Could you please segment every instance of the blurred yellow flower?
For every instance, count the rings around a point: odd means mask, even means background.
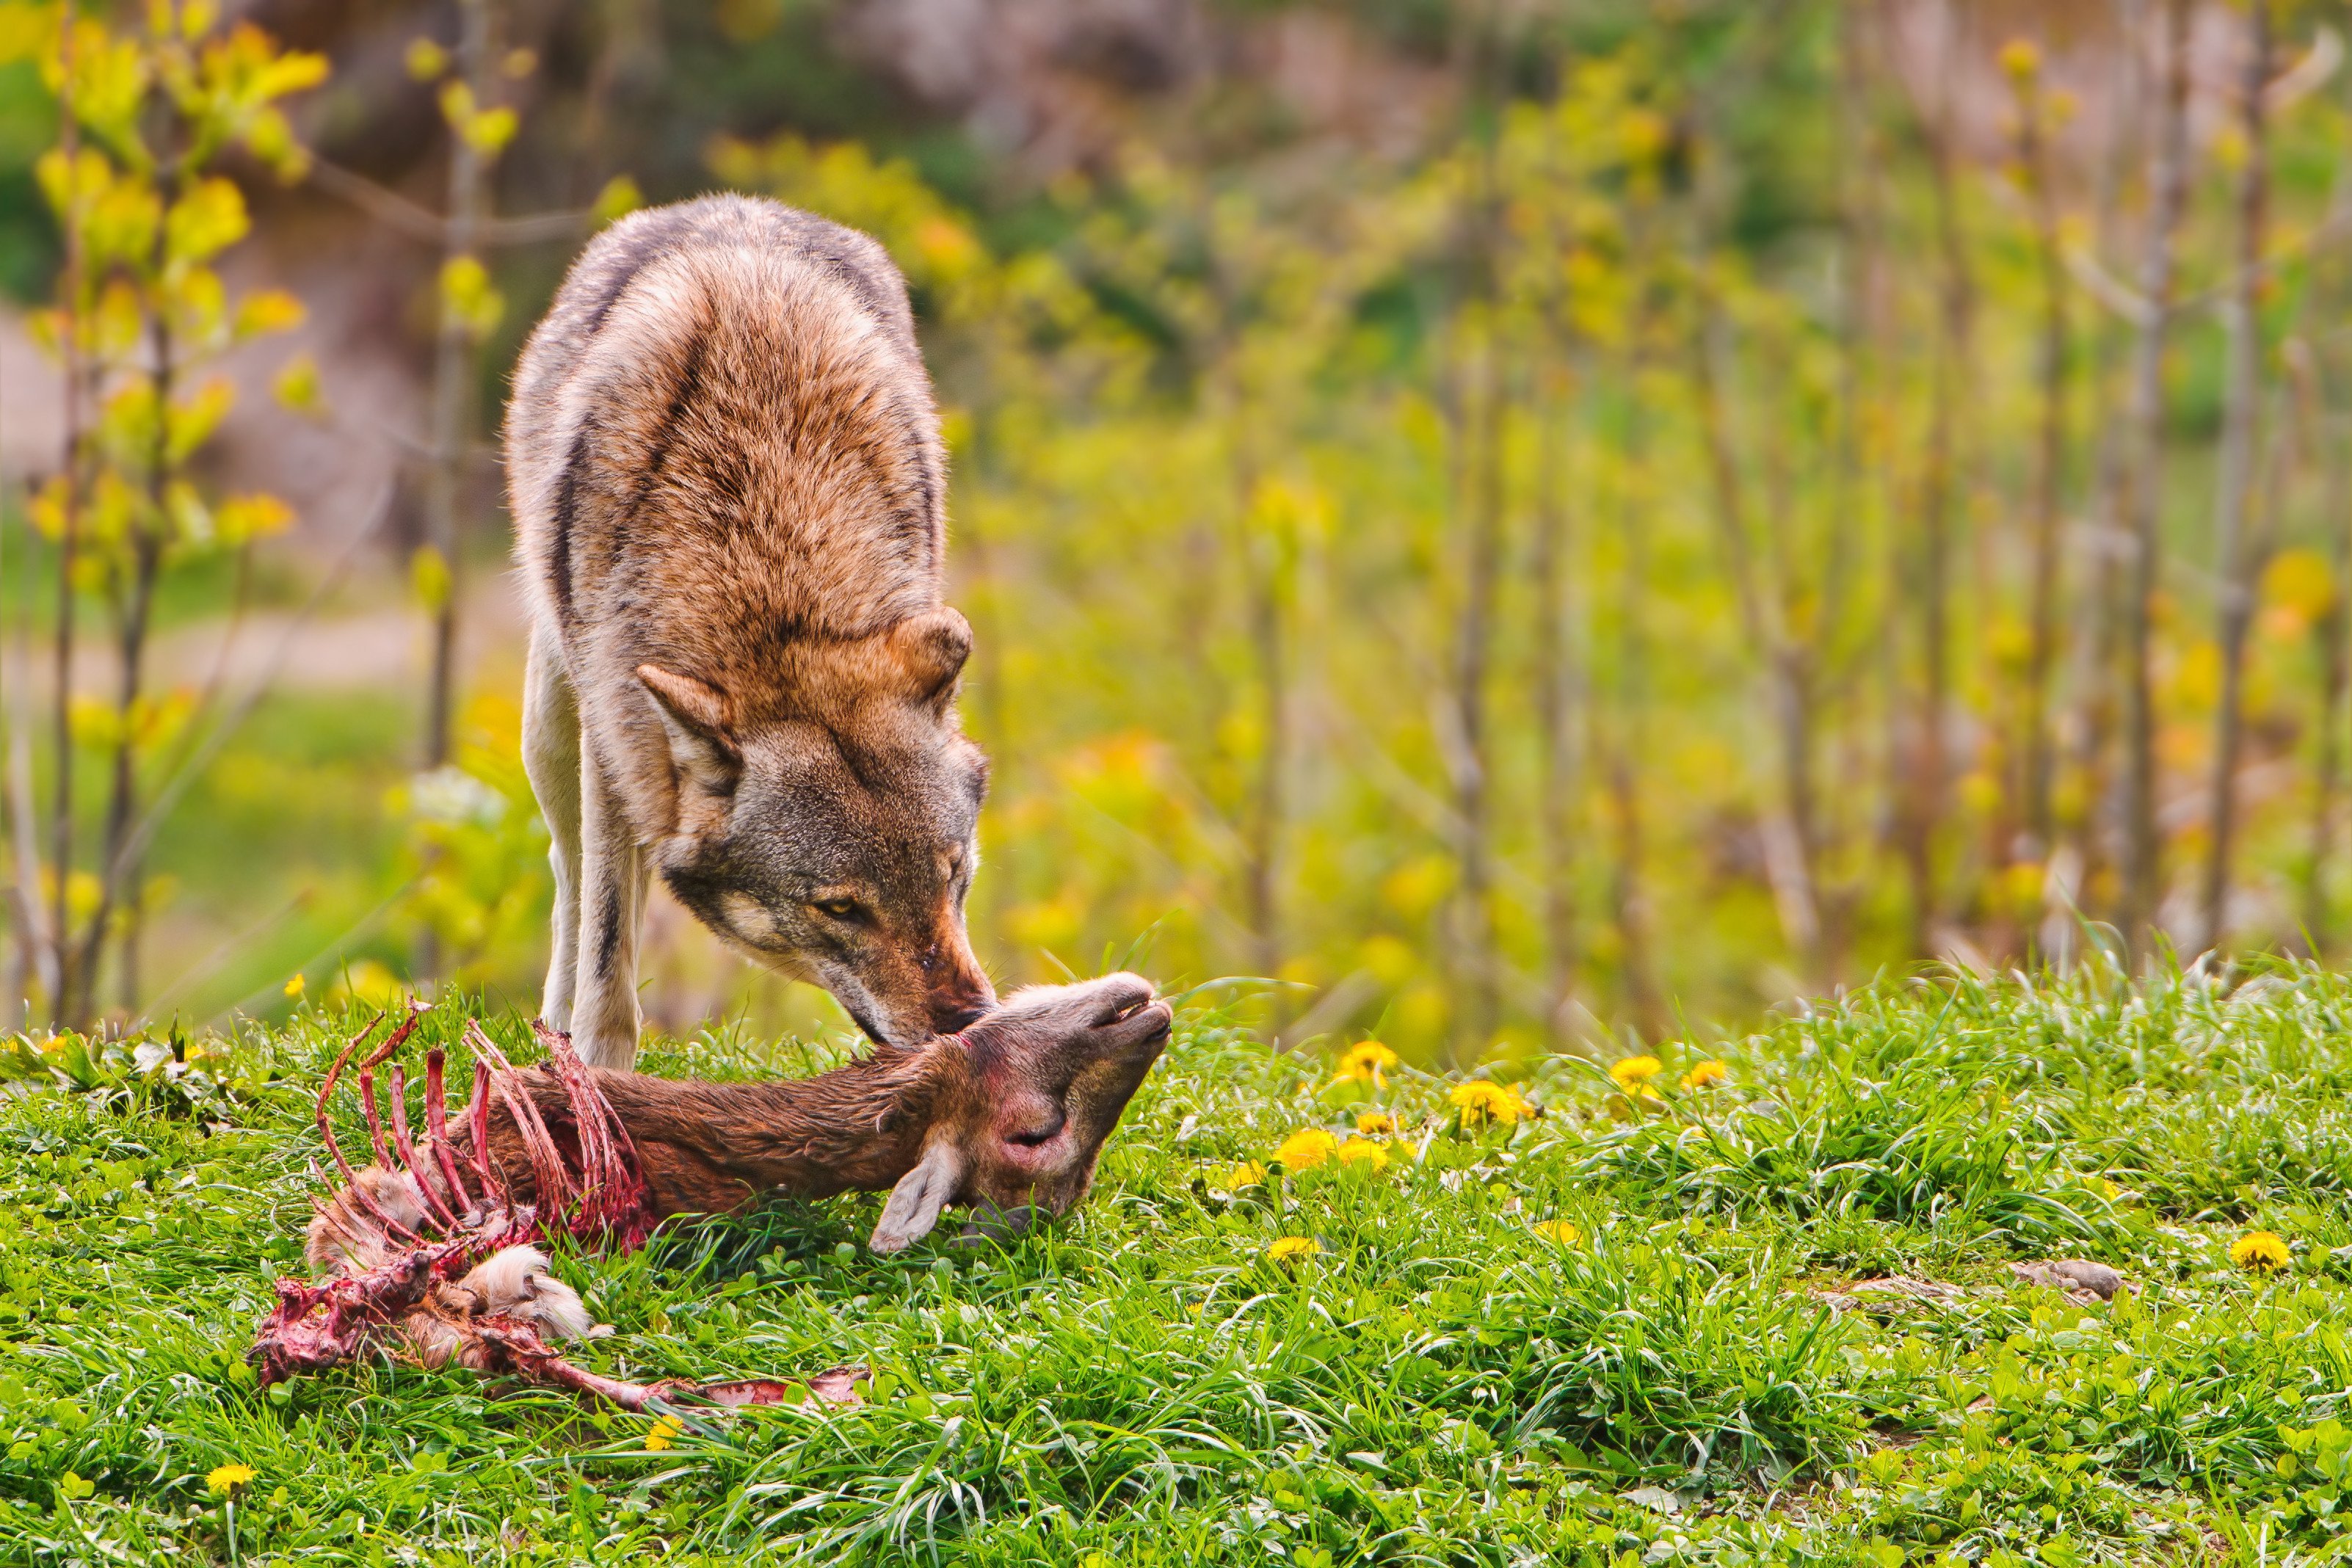
[[[305,993],[305,976],[299,973],[287,982],[283,989],[284,995],[290,999],[299,999]]]
[[[1286,1236],[1276,1240],[1266,1248],[1265,1257],[1273,1261],[1286,1263],[1297,1258],[1311,1256],[1320,1251],[1319,1243],[1311,1237],[1297,1236]]]
[[[1367,1039],[1350,1047],[1339,1059],[1333,1083],[1349,1081],[1370,1082],[1377,1088],[1385,1088],[1385,1071],[1400,1065],[1400,1058],[1394,1051],[1381,1042]]]
[[[1643,1087],[1663,1070],[1663,1062],[1654,1055],[1641,1055],[1618,1061],[1610,1068],[1610,1075],[1621,1089],[1630,1094]]]
[[[1535,1109],[1511,1088],[1486,1079],[1472,1079],[1458,1086],[1449,1094],[1449,1101],[1459,1110],[1463,1126],[1466,1129],[1488,1124],[1513,1125]]]
[[[221,1465],[210,1471],[206,1479],[207,1489],[215,1496],[232,1497],[256,1479],[257,1471],[244,1463],[232,1462]]]
[[[431,38],[420,37],[410,41],[405,52],[405,65],[411,76],[419,81],[431,81],[438,79],[447,68],[450,62],[448,53]]]
[[[1396,1117],[1390,1113],[1379,1111],[1368,1111],[1359,1115],[1356,1120],[1357,1131],[1364,1137],[1381,1137],[1397,1135],[1402,1131]]]
[[[2041,53],[2035,44],[2028,39],[2020,37],[2011,39],[1999,52],[1999,62],[2003,71],[2014,80],[2021,82],[2032,79],[2041,68]]]
[[[1727,1067],[1722,1061],[1710,1059],[1695,1064],[1681,1079],[1681,1087],[1686,1091],[1703,1089],[1724,1079],[1727,1075]]]
[[[349,1002],[365,1007],[389,1010],[400,997],[403,990],[400,980],[388,966],[377,960],[364,959],[350,965],[346,973],[331,993],[331,1005],[338,994]]]
[[[1321,1129],[1307,1128],[1295,1132],[1286,1139],[1276,1152],[1274,1159],[1292,1173],[1302,1172],[1330,1160],[1338,1152],[1338,1141],[1333,1134]]]
[[[676,1438],[685,1430],[683,1419],[674,1415],[661,1416],[648,1431],[644,1439],[644,1447],[650,1451],[664,1451],[672,1448]]]
[[[1336,1156],[1343,1166],[1360,1166],[1375,1173],[1385,1169],[1390,1163],[1390,1154],[1378,1143],[1361,1137],[1351,1137],[1339,1146]]]
[[[1244,1160],[1233,1166],[1224,1178],[1227,1186],[1235,1189],[1265,1184],[1268,1175],[1268,1169],[1265,1164],[1253,1161]]]
[[[1577,1246],[1582,1239],[1581,1231],[1573,1224],[1562,1218],[1536,1223],[1532,1227],[1536,1234],[1562,1246]]]
[[[2275,1271],[2288,1267],[2292,1256],[2287,1243],[2273,1232],[2260,1230],[2247,1234],[2232,1245],[2230,1255],[2233,1265],[2261,1272]]]

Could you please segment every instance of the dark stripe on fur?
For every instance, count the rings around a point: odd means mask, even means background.
[[[764,202],[759,204],[764,216],[779,218],[798,254],[821,265],[890,336],[909,356],[919,354],[904,289],[881,249],[868,236],[796,209]],[[881,268],[874,264],[879,254]]]
[[[597,334],[611,310],[646,266],[672,252],[690,224],[674,218],[669,221],[651,221],[638,226],[607,260],[608,270],[589,312],[582,339],[590,341]]]
[[[702,368],[709,345],[709,328],[707,322],[694,334],[687,348],[684,365],[666,412],[650,445],[646,473],[637,499],[641,503],[646,492],[661,474],[677,426],[691,401],[700,391]]]
[[[886,780],[869,771],[856,748],[838,731],[826,727],[823,731],[833,743],[845,767],[860,785],[872,794],[887,794]]]
[[[600,978],[613,975],[621,931],[621,900],[615,897],[606,900],[598,942],[598,954],[595,973]]]
[[[560,614],[567,621],[574,618],[573,581],[572,550],[581,475],[589,457],[585,425],[574,437],[559,485],[554,514],[549,564]]]
[[[919,511],[927,526],[936,530],[942,522],[943,504],[940,477],[934,468],[932,447],[925,437],[925,423],[919,411],[908,406],[905,399],[894,399],[890,414],[903,434],[916,472]]]

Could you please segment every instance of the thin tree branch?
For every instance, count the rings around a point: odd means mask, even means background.
[[[2158,833],[2153,646],[2155,604],[2160,584],[2161,513],[2165,491],[2166,409],[2163,368],[2177,266],[2176,245],[2189,195],[2188,63],[2189,0],[2163,0],[2164,70],[2159,88],[2149,219],[2143,255],[2141,292],[2151,306],[2152,316],[2141,328],[2132,378],[2130,421],[2137,449],[2131,471],[2129,517],[2134,548],[2126,601],[2126,679],[2124,889],[2120,923],[2134,952],[2146,952],[2161,889],[2161,840]]]
[[[71,692],[76,633],[74,569],[79,546],[82,448],[84,249],[79,173],[75,16],[68,9],[60,30],[59,142],[66,185],[61,219],[61,372],[64,416],[59,550],[52,655],[54,680],[52,800],[50,805],[50,857],[54,880],[48,929],[54,950],[50,968],[55,986],[47,999],[53,1023],[64,1026],[72,985],[69,902],[74,833]]]
[[[2261,88],[2268,79],[2271,30],[2270,0],[2252,0],[2249,9],[2247,84],[2239,98],[2246,153],[2239,181],[2237,241],[2242,266],[2225,310],[2228,347],[2216,521],[2219,627],[2222,670],[2208,817],[2209,836],[2199,935],[2189,951],[2199,953],[2216,948],[2224,936],[2237,813],[2236,775],[2242,742],[2245,644],[2253,609],[2253,578],[2263,542],[2248,539],[2257,501],[2256,448],[2260,439],[2262,333],[2255,279],[2263,257],[2269,174],[2268,96]]]
[[[355,531],[343,552],[288,624],[261,674],[226,714],[203,744],[154,795],[145,812],[128,835],[111,869],[117,874],[142,853],[186,791],[256,709],[285,663],[295,638],[339,587],[366,544],[387,517],[396,487],[387,479],[368,521]]]
[[[309,179],[322,191],[345,201],[405,237],[436,248],[448,248],[454,233],[461,226],[457,219],[437,215],[396,192],[311,153]],[[500,218],[478,218],[471,226],[472,247],[499,248],[575,238],[595,225],[595,214],[588,208]]]

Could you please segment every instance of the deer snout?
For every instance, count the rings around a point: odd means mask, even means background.
[[[1156,991],[1153,984],[1140,975],[1126,973],[1116,973],[1089,983],[1093,994],[1090,1000],[1097,1027],[1123,1021],[1138,1013],[1152,1002]]]
[[[1173,1011],[1171,1003],[1155,996],[1151,983],[1132,974],[1115,974],[1095,983],[1099,992],[1094,999],[1094,1037],[1104,1047],[1115,1049],[1149,1047],[1155,1056],[1172,1031]]]

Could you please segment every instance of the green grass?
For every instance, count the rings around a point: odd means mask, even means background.
[[[2284,969],[2224,993],[2175,975],[2142,986],[1917,984],[1827,1005],[1720,1048],[1730,1079],[1687,1094],[1674,1080],[1702,1052],[1668,1048],[1663,1104],[1636,1112],[1592,1062],[1547,1059],[1521,1085],[1546,1113],[1507,1131],[1461,1136],[1438,1079],[1331,1087],[1328,1061],[1274,1055],[1214,1016],[1192,1016],[1108,1151],[1095,1199],[1067,1223],[1001,1251],[929,1246],[886,1261],[862,1249],[876,1199],[790,1205],[664,1237],[644,1254],[560,1263],[617,1334],[585,1353],[635,1376],[787,1374],[858,1359],[876,1369],[867,1407],[847,1415],[772,1409],[700,1418],[665,1452],[646,1448],[648,1421],[387,1363],[257,1393],[240,1357],[275,1270],[291,1268],[312,1192],[308,1100],[336,1025],[315,1015],[206,1047],[195,1062],[13,1048],[0,1140],[0,1562],[227,1562],[226,1512],[205,1477],[229,1460],[258,1472],[236,1515],[241,1561],[323,1563],[792,1560],[1000,1563],[2294,1563],[2336,1561],[2352,1387],[2352,981]],[[1343,1131],[1377,1102],[1411,1125],[1384,1172],[1314,1170],[1234,1191],[1230,1170],[1309,1124]],[[654,1050],[653,1071],[740,1075],[808,1071],[842,1049],[718,1036]],[[2141,1294],[2087,1308],[2009,1279],[2012,1258],[2100,1258],[2140,1283]],[[1829,1288],[1895,1272],[1963,1286],[1954,1300],[1830,1304]],[[2232,1268],[2229,1243],[2257,1226],[2287,1237],[2294,1264],[2275,1280]],[[1278,1237],[1313,1237],[1320,1251],[1287,1267],[1265,1256]],[[1553,1218],[1577,1227],[1572,1245],[1534,1230]]]

